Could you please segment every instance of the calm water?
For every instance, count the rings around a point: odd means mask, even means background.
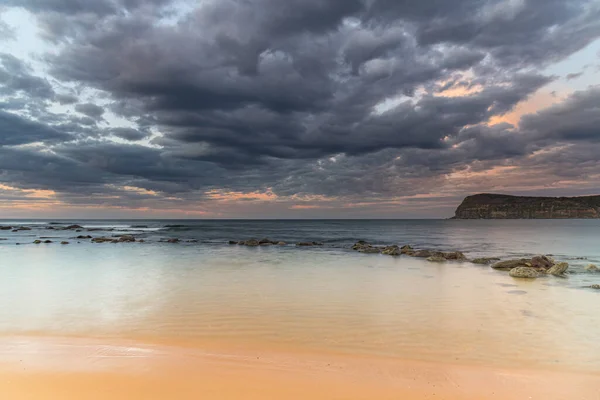
[[[56,221],[112,231],[88,232],[93,236],[107,236],[133,232],[147,243],[95,244],[71,239],[69,246],[31,244],[36,238],[51,237],[54,243],[86,232],[47,230],[50,221],[1,221],[0,225],[30,226],[33,230],[20,232],[0,231],[0,262],[0,335],[86,335],[115,338],[146,337],[193,340],[213,339],[261,344],[268,343],[312,349],[395,356],[415,359],[469,362],[496,365],[524,365],[600,371],[600,341],[598,337],[600,292],[582,288],[600,282],[600,274],[583,272],[583,265],[600,262],[600,220],[573,220],[565,221],[123,221]],[[566,278],[547,277],[532,281],[514,280],[505,273],[467,263],[433,264],[420,259],[357,254],[347,248],[359,238],[377,244],[411,244],[415,247],[463,251],[470,257],[486,255],[507,257],[550,253],[571,263],[573,273]],[[294,242],[309,240],[324,241],[323,248],[270,247],[252,248],[225,245],[225,241],[255,237]],[[174,237],[199,240],[195,243],[165,244],[157,240]]]

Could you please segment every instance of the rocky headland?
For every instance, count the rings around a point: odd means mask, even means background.
[[[499,194],[478,194],[466,197],[457,209],[452,219],[579,219],[587,219],[600,218],[600,196],[568,197],[536,197],[514,196]]]

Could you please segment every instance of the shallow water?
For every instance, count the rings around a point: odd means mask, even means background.
[[[238,221],[227,221],[219,231],[218,221],[202,222],[193,227],[165,228],[180,223],[148,221],[88,222],[75,221],[85,226],[120,225],[119,229],[136,231],[147,243],[117,244],[95,244],[73,241],[67,246],[29,244],[38,236],[73,237],[74,232],[44,230],[46,225],[32,225],[33,231],[0,232],[0,236],[10,239],[0,243],[0,335],[77,335],[118,338],[139,337],[174,340],[220,340],[238,343],[277,345],[314,350],[332,350],[355,354],[372,354],[415,359],[508,366],[512,365],[600,371],[599,314],[597,310],[600,293],[582,287],[600,282],[600,274],[583,273],[581,266],[600,258],[600,250],[595,244],[600,236],[600,221]],[[465,250],[469,256],[552,253],[573,263],[575,272],[566,278],[545,277],[534,281],[516,280],[491,268],[467,263],[434,264],[414,258],[356,254],[345,248],[358,238],[378,243],[410,243],[416,246]],[[224,240],[266,236],[285,241],[322,240],[327,244],[322,248],[271,247],[253,248],[223,245]],[[155,242],[159,237],[197,238],[201,243],[164,244]],[[93,236],[109,235],[115,232],[91,232]],[[139,224],[148,228],[129,228]],[[572,260],[584,256],[590,260]]]

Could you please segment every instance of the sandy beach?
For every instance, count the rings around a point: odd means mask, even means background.
[[[309,353],[301,351],[264,349],[242,350],[243,345],[235,346],[208,343],[203,347],[196,347],[149,344],[133,341],[112,341],[78,338],[13,337],[1,339],[0,391],[6,399],[40,400],[73,398],[88,399],[232,399],[405,399],[409,400],[434,399],[463,400],[497,399],[594,400],[600,398],[600,374],[518,369],[502,369],[453,364],[429,363],[391,358],[365,357],[331,353]]]

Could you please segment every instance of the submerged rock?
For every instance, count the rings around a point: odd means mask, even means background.
[[[61,241],[61,245],[67,245],[71,244],[67,241],[63,241],[62,243]]]
[[[279,246],[286,246],[287,244],[285,242],[281,241],[276,244]]]
[[[357,251],[363,248],[368,247],[372,247],[370,244],[365,241],[361,240],[357,241],[352,247],[352,249]]]
[[[444,257],[439,255],[435,255],[427,258],[427,261],[434,262],[445,262],[448,260]]]
[[[242,241],[238,243],[240,245],[252,247],[256,247],[261,245],[260,244],[258,240],[254,239],[249,239],[251,240]]]
[[[72,225],[62,228],[62,230],[72,230],[83,229],[83,227],[79,225]]]
[[[113,242],[113,238],[101,237],[95,237],[97,238],[93,238],[92,241],[94,243],[109,243]]]
[[[568,270],[569,266],[569,264],[565,262],[561,262],[554,265],[549,269],[547,271],[548,274],[555,275],[562,275]]]
[[[466,256],[461,252],[456,251],[454,252],[449,252],[441,253],[441,255],[440,256],[447,260],[460,261],[462,261],[467,260]]]
[[[499,262],[492,265],[493,270],[494,269],[499,270],[509,271],[515,268],[522,267],[531,267],[530,260],[526,259],[517,259],[513,260],[508,260]]]
[[[0,226],[0,230],[11,230],[14,228],[11,226]]]
[[[88,235],[80,235],[82,236],[77,236],[76,239],[92,239],[92,236]]]
[[[33,228],[25,227],[18,227],[13,230],[13,232],[26,231],[31,231],[32,229]]]
[[[301,242],[296,244],[296,246],[301,247],[321,246],[323,245],[323,243],[312,241],[314,242]]]
[[[134,236],[130,235],[123,235],[118,238],[118,242],[135,242],[136,240]]]
[[[535,268],[527,267],[517,267],[512,269],[511,268],[509,275],[514,278],[517,278],[534,279],[540,276],[538,272]]]
[[[237,241],[233,241],[231,240],[227,243],[230,245],[237,245],[240,243]]]
[[[421,258],[427,258],[435,256],[439,256],[440,253],[429,250],[420,250],[415,252],[411,255],[414,257]]]
[[[599,269],[596,265],[592,264],[589,264],[589,265],[585,267],[585,270],[591,272],[595,272],[599,271]]]
[[[500,258],[492,257],[488,257],[490,258],[478,258],[471,260],[471,263],[481,265],[488,265],[496,261],[500,261]]]
[[[370,246],[372,247],[365,247],[358,250],[358,252],[366,254],[377,254],[381,253],[382,250],[380,248],[374,247]]]

